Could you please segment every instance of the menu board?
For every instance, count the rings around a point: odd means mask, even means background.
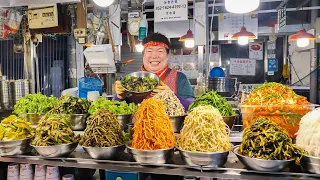
[[[254,59],[248,59],[234,58],[230,58],[230,75],[251,76],[255,76],[256,62],[256,60]]]
[[[232,36],[236,33],[240,31],[241,27],[245,26],[247,30],[248,31],[253,33],[256,37],[257,40],[258,36],[258,14],[254,13],[246,15],[226,14],[221,14],[219,18],[219,27],[218,32],[219,40],[232,40]]]
[[[263,44],[261,43],[249,43],[249,59],[263,60]]]

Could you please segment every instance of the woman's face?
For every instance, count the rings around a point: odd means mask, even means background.
[[[161,46],[149,46],[151,47],[147,47],[144,51],[143,58],[143,64],[145,69],[150,72],[157,72],[161,70],[168,65],[168,55],[165,48]]]

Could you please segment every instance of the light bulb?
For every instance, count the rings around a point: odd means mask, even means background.
[[[301,38],[297,39],[297,46],[300,47],[307,47],[309,44],[309,39],[307,38]]]
[[[136,44],[136,51],[138,52],[142,52],[144,49],[143,45],[140,43],[138,44]]]
[[[184,43],[186,48],[193,48],[194,46],[194,42],[195,44],[194,39],[186,39]]]
[[[238,44],[241,45],[247,45],[249,42],[249,37],[247,36],[242,36],[238,37]]]
[[[243,13],[247,13],[253,11],[259,7],[260,1],[261,0],[225,0],[225,6],[226,10],[232,13],[243,14]]]
[[[93,2],[97,5],[101,7],[106,7],[111,5],[114,1],[115,0],[93,0]]]

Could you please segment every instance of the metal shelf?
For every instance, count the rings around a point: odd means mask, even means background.
[[[280,179],[320,179],[320,175],[314,174],[303,173],[300,168],[294,167],[285,171],[287,172],[270,172],[266,173],[248,170],[244,169],[242,164],[239,162],[234,154],[230,153],[228,161],[223,168],[214,168],[209,171],[203,171],[194,169],[194,167],[183,165],[183,163],[178,152],[175,153],[172,164],[159,165],[145,164],[140,164],[136,162],[132,162],[131,156],[127,153],[123,153],[119,156],[117,161],[101,160],[93,160],[80,147],[67,158],[46,158],[39,156],[34,156],[30,155],[26,156],[8,156],[0,157],[0,161],[5,162],[25,163],[32,164],[39,164],[55,166],[80,168],[97,169],[104,169],[116,171],[125,171],[156,174],[160,174],[184,176],[209,177],[216,178],[241,179],[262,180],[269,180],[277,178]]]

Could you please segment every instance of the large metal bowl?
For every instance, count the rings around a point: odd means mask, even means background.
[[[41,119],[45,114],[39,114],[41,115],[34,113],[28,113],[26,114],[20,114],[19,116],[29,122],[33,125],[35,125],[39,124],[39,122]]]
[[[303,168],[309,172],[312,173],[320,174],[320,158],[318,157],[316,157],[304,155],[301,159],[301,161],[300,161]]]
[[[234,125],[237,118],[236,114],[235,116],[223,116],[223,119],[225,123],[229,126],[230,130],[232,129]]]
[[[91,158],[96,159],[107,160],[111,160],[115,159],[116,156],[120,153],[124,151],[125,147],[125,145],[118,145],[120,146],[104,147],[86,147],[82,146],[85,151],[89,154]]]
[[[151,89],[147,91],[143,92],[139,92],[131,91],[125,88],[122,84],[122,79],[121,81],[121,86],[126,90],[128,99],[132,102],[136,103],[136,104],[140,103],[147,97],[148,97],[153,90],[154,89]],[[155,74],[150,72],[140,71],[138,72],[134,72],[130,74],[127,75],[127,76],[142,77],[142,78],[147,77],[153,78],[157,80],[158,82],[157,87],[160,83],[160,78]]]
[[[156,74],[149,72],[144,71],[140,71],[138,72],[134,72],[127,75],[126,76],[140,77],[142,78],[149,77],[157,80],[158,84],[156,85],[159,85],[160,81],[159,75],[158,77]],[[122,83],[123,80],[121,80],[121,85],[127,92],[137,94],[142,94],[147,93],[153,91],[153,89],[147,90],[149,91],[141,92],[131,91],[125,88]]]
[[[175,133],[179,133],[183,126],[186,115],[182,115],[184,116],[169,116],[169,118],[171,122],[173,129],[173,130]]]
[[[240,146],[235,146],[232,151],[237,156],[240,161],[246,168],[258,171],[268,172],[272,172],[281,171],[286,168],[293,164],[294,164],[295,160],[294,159],[290,160],[266,160],[262,159],[252,158],[242,155],[238,153],[239,147]]]
[[[64,144],[52,146],[36,146],[30,145],[35,148],[35,149],[41,156],[48,157],[65,157],[72,153],[76,148],[78,145],[78,143],[72,143],[68,144]]]
[[[174,148],[167,149],[151,150],[143,150],[132,148],[127,144],[126,146],[128,150],[128,151],[133,157],[136,162],[144,164],[156,165],[168,163],[171,159],[173,155],[174,151]]]
[[[207,169],[221,167],[225,164],[228,158],[229,152],[230,151],[218,152],[194,152],[178,149],[184,163],[190,166],[201,166],[202,169]]]
[[[26,154],[30,152],[31,152],[32,148],[30,145],[31,139],[29,138],[27,138],[22,140],[4,141],[0,141],[0,156],[11,155],[21,155]]]
[[[79,131],[81,131],[85,129],[86,127],[86,123],[87,117],[90,115],[86,114],[71,114],[71,126],[72,130]]]
[[[122,114],[124,115],[120,114],[116,114],[115,116],[116,116],[118,121],[121,126],[121,129],[124,131],[128,130],[127,129],[127,124],[129,124],[131,122],[132,114]]]

